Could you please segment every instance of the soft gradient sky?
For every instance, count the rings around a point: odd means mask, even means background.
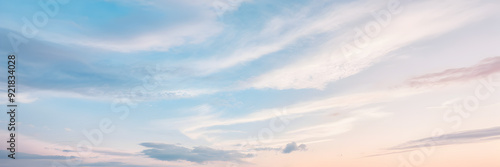
[[[9,160],[5,149],[1,150],[0,166],[184,166],[207,167],[302,167],[307,166],[330,167],[334,166],[353,167],[379,166],[394,167],[441,167],[500,166],[500,101],[500,3],[496,0],[445,0],[441,1],[383,0],[272,0],[88,0],[5,0],[0,2],[0,55],[16,54],[18,58],[18,127],[17,160]],[[0,128],[0,138],[7,141],[9,132]],[[1,114],[0,124],[7,126],[8,114]],[[0,142],[0,148],[7,148],[7,142]],[[5,92],[6,83],[2,82],[1,90]],[[1,104],[7,104],[3,96]],[[0,75],[6,79],[7,72]]]

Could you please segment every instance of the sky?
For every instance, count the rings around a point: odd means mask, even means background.
[[[75,0],[6,0],[0,2],[0,55],[16,54],[17,99],[16,160],[8,158],[8,142],[0,142],[0,166],[50,166],[217,167],[277,167],[332,166],[355,167],[377,166],[396,167],[439,167],[500,166],[500,110],[500,3],[495,0],[419,0],[272,0],[102,0],[79,1]],[[8,141],[10,132],[5,128],[0,128],[0,138]],[[0,113],[0,124],[7,126],[10,116]],[[7,92],[7,81],[1,83],[0,91]],[[5,95],[0,103],[5,106],[8,102]],[[7,69],[6,57],[0,67]],[[0,77],[5,79],[8,74],[4,72]]]

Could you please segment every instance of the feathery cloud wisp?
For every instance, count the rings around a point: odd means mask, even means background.
[[[435,73],[427,74],[409,79],[407,82],[410,86],[415,87],[430,86],[446,84],[454,82],[461,82],[486,77],[493,74],[500,72],[500,57],[492,57],[484,59],[475,65],[468,67],[449,69],[439,72]]]

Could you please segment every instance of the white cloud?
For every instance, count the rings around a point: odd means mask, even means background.
[[[101,39],[96,40],[92,39],[85,41],[81,42],[75,41],[77,44],[109,50],[120,52],[143,51],[143,50],[150,51],[168,51],[170,48],[184,44],[189,44],[198,43],[213,35],[221,31],[221,27],[216,24],[218,23],[210,22],[198,22],[196,23],[186,23],[186,24],[170,28],[163,29],[155,32],[151,32],[142,34],[131,39],[111,41],[104,41]]]
[[[446,33],[464,25],[485,17],[489,15],[496,9],[487,3],[477,4],[478,1],[421,1],[410,3],[402,1],[402,13],[392,16],[392,20],[387,27],[381,29],[380,34],[370,39],[368,44],[361,48],[359,52],[347,59],[341,49],[343,42],[349,43],[356,38],[339,35],[335,36],[324,46],[318,48],[319,51],[313,51],[308,54],[303,54],[304,58],[296,62],[282,68],[277,69],[254,78],[250,79],[245,87],[283,89],[300,89],[309,88],[322,89],[329,83],[358,73],[378,62],[392,51],[405,47],[415,42],[431,38]],[[375,19],[370,19],[350,28],[345,29],[347,34],[354,33],[355,27],[365,28],[368,23],[375,21]]]
[[[203,19],[174,26],[165,26],[159,29],[155,28],[151,31],[133,35],[132,37],[115,39],[97,37],[81,36],[76,35],[70,36],[63,36],[61,35],[48,33],[42,36],[48,41],[59,43],[79,45],[89,47],[120,52],[149,51],[168,51],[170,48],[186,44],[194,44],[199,43],[220,32],[222,28],[220,24],[214,21],[206,20]]]
[[[242,3],[249,0],[221,0],[199,1],[194,0],[180,1],[175,1],[169,0],[165,1],[151,0],[135,0],[127,2],[134,2],[153,8],[161,9],[167,6],[174,6],[178,5],[187,10],[191,10],[199,18],[173,26],[165,26],[159,29],[152,29],[152,31],[139,34],[127,39],[115,39],[117,40],[103,39],[98,37],[88,38],[83,36],[77,40],[73,40],[69,38],[63,38],[64,41],[58,41],[61,42],[65,41],[74,44],[121,52],[146,51],[168,51],[170,48],[187,44],[194,44],[202,42],[211,37],[221,32],[223,28],[222,22],[217,21],[217,17],[229,11],[233,11],[239,8]]]
[[[351,3],[343,6],[331,5],[325,7],[321,6],[322,9],[318,10],[319,4],[313,4],[317,7],[306,7],[294,13],[287,13],[270,19],[262,30],[256,33],[250,34],[241,40],[236,42],[237,48],[226,54],[229,56],[221,56],[218,58],[214,58],[193,62],[194,65],[201,74],[209,74],[244,63],[255,60],[272,53],[285,49],[287,46],[300,41],[300,40],[309,36],[332,32],[338,29],[340,23],[349,23],[369,13],[368,11],[376,9],[376,5],[369,3]],[[356,6],[363,6],[361,8]]]
[[[182,118],[153,120],[152,126],[161,129],[165,129],[174,128],[179,130],[187,136],[193,139],[204,139],[210,141],[216,139],[225,141],[234,144],[242,140],[231,141],[219,137],[236,131],[232,130],[224,129],[224,127],[247,123],[253,123],[252,127],[257,127],[263,122],[267,125],[267,120],[279,117],[289,120],[294,120],[320,113],[331,112],[332,110],[341,111],[348,113],[346,118],[327,123],[319,122],[311,122],[305,125],[296,127],[287,127],[287,131],[280,136],[276,136],[269,145],[277,146],[284,143],[290,142],[291,138],[295,141],[322,140],[326,137],[346,132],[352,129],[354,123],[362,120],[379,118],[388,116],[388,113],[380,112],[378,108],[364,108],[365,106],[383,103],[417,94],[422,92],[422,90],[408,89],[397,89],[345,95],[326,98],[325,99],[303,102],[281,108],[272,108],[260,110],[247,115],[229,118],[222,118],[220,113],[216,113],[210,106],[207,112],[206,107],[197,107],[193,109],[201,112]],[[247,129],[238,129],[237,133],[243,132],[248,133]]]
[[[138,32],[132,31],[126,34],[119,35],[121,37],[98,36],[94,34],[82,34],[84,31],[73,33],[64,33],[46,30],[40,33],[39,37],[44,40],[57,43],[76,45],[113,51],[118,52],[153,51],[167,51],[173,47],[189,44],[196,44],[204,41],[208,38],[213,36],[221,32],[223,28],[222,24],[217,21],[217,15],[210,2],[194,1],[168,1],[146,0],[134,0],[130,1],[115,1],[115,3],[122,3],[131,6],[146,8],[162,11],[166,7],[175,7],[182,8],[186,10],[191,11],[192,17],[174,25],[168,24],[169,21],[158,19],[155,24],[149,24],[149,29]],[[59,25],[60,27],[75,28],[75,22],[68,23],[64,22],[58,22],[66,25]],[[235,10],[240,3],[233,3]],[[132,22],[131,24],[136,24]]]

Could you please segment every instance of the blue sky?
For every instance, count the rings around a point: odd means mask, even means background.
[[[482,154],[486,166],[499,165],[493,155],[498,155],[498,113],[500,57],[499,3],[493,0],[422,1],[400,0],[384,1],[346,0],[284,1],[240,0],[176,1],[172,0],[40,1],[32,0],[18,1],[8,0],[0,2],[0,47],[0,55],[18,54],[19,114],[19,152],[27,157],[0,165],[15,166],[60,163],[70,165],[60,157],[69,157],[79,166],[349,166],[379,165],[396,166],[406,157],[419,150],[415,147],[397,147],[405,144],[414,146],[429,140],[435,130],[442,132],[440,136],[455,138],[463,143],[439,139],[434,147],[439,153],[426,154],[425,162],[413,166],[441,166],[452,159],[456,166],[469,166],[478,159],[471,154]],[[103,139],[95,143],[84,134],[98,130]],[[108,133],[99,128],[103,121],[111,121],[112,130]],[[13,34],[22,42],[15,48],[10,40]],[[92,151],[81,151],[82,141],[90,144]],[[30,23],[37,28],[36,33],[28,31]],[[5,124],[8,116],[3,114],[0,123]],[[2,138],[8,131],[0,130]],[[461,134],[471,135],[465,140]]]

